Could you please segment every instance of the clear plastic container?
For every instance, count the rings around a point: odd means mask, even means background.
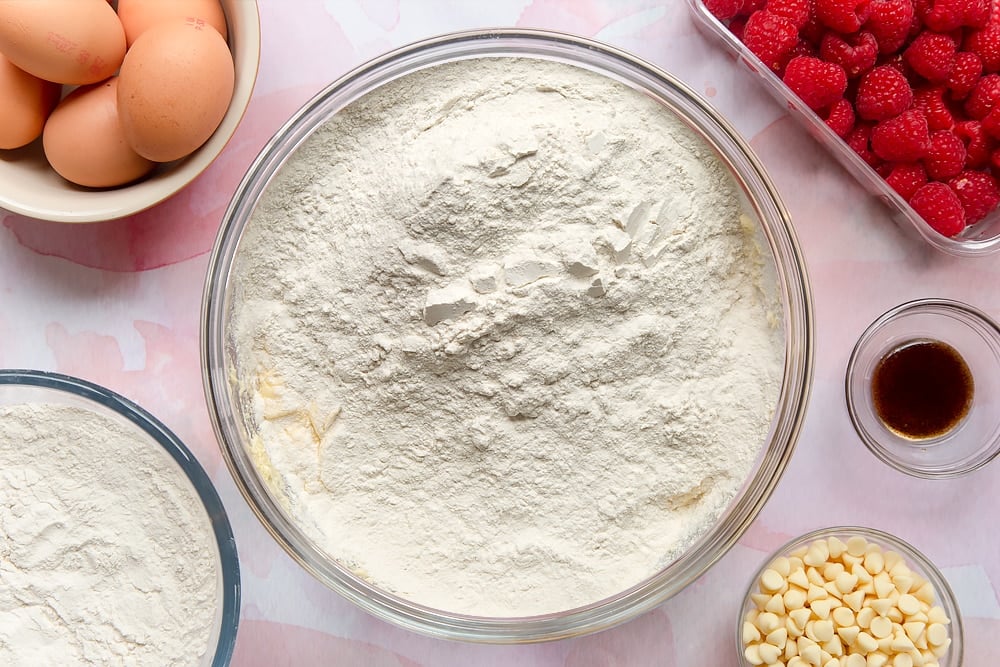
[[[938,250],[956,256],[973,257],[991,254],[1000,250],[1000,210],[995,211],[954,237],[946,237],[933,230],[913,208],[866,163],[813,111],[806,105],[721,22],[710,13],[701,0],[686,0],[697,27],[711,39],[720,44],[733,55],[737,63],[751,73],[768,92],[870,193],[888,206],[895,222],[911,237],[919,238]]]
[[[214,622],[208,645],[216,648],[205,653],[199,667],[227,667],[231,662],[239,623],[241,590],[239,564],[233,533],[223,505],[210,479],[190,451],[167,427],[138,405],[105,388],[77,378],[59,374],[32,370],[0,370],[0,406],[18,405],[30,403],[73,407],[102,415],[135,432],[135,437],[153,447],[162,448],[187,480],[202,502],[206,518],[211,523],[216,545],[217,586]]]
[[[320,581],[374,615],[413,630],[443,638],[500,643],[518,643],[558,639],[608,628],[652,609],[699,577],[734,544],[766,502],[791,456],[803,419],[813,374],[814,327],[810,293],[802,256],[788,217],[770,180],[745,142],[722,117],[672,76],[622,51],[589,40],[557,33],[514,29],[449,34],[402,48],[359,67],[320,92],[291,118],[266,145],[239,186],[226,213],[210,260],[202,313],[203,377],[210,411],[227,464],[250,507],[284,549]],[[269,182],[306,138],[348,104],[385,83],[418,70],[458,60],[483,57],[539,59],[566,63],[600,73],[644,93],[662,104],[664,112],[678,115],[728,166],[743,197],[745,214],[759,225],[761,242],[770,249],[783,311],[785,350],[784,380],[767,439],[743,487],[715,525],[682,556],[641,583],[585,607],[540,616],[503,618],[462,615],[422,606],[383,591],[328,556],[301,529],[272,492],[264,475],[253,465],[250,408],[243,403],[235,382],[240,369],[229,327],[233,296],[240,284],[231,274],[247,224]]]
[[[939,659],[939,667],[960,667],[963,662],[963,626],[958,603],[946,579],[932,561],[910,544],[899,538],[883,531],[871,528],[856,526],[840,526],[816,530],[795,538],[778,549],[765,559],[761,566],[751,578],[736,620],[736,645],[740,667],[753,667],[751,662],[745,657],[742,629],[746,613],[755,607],[750,595],[758,592],[758,583],[762,575],[778,557],[788,555],[809,545],[818,540],[826,540],[833,537],[845,543],[852,537],[862,537],[870,544],[878,545],[883,552],[892,551],[900,555],[910,571],[929,581],[935,591],[935,604],[942,608],[950,621],[947,627],[951,643],[947,650]]]

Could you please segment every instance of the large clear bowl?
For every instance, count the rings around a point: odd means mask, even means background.
[[[42,371],[19,370],[0,370],[0,406],[39,404],[72,407],[96,413],[135,433],[136,438],[154,448],[162,448],[199,497],[215,538],[215,561],[217,568],[216,608],[208,646],[212,647],[204,655],[199,667],[227,667],[231,662],[239,624],[241,587],[239,565],[234,536],[224,507],[209,477],[187,447],[163,424],[140,406],[105,388],[75,377]]]
[[[736,542],[766,502],[788,462],[802,424],[813,373],[814,328],[810,293],[803,259],[785,208],[756,157],[725,119],[671,75],[627,53],[593,41],[559,33],[510,29],[449,34],[404,47],[363,65],[325,88],[303,107],[271,139],[249,169],[228,207],[211,257],[203,303],[202,340],[203,376],[209,408],[226,461],[248,504],[278,543],[316,578],[372,614],[413,630],[441,638],[500,643],[516,643],[558,639],[609,628],[655,607],[700,576]],[[461,615],[418,605],[378,589],[332,559],[306,535],[280,504],[250,458],[251,423],[234,383],[238,366],[228,325],[237,281],[231,274],[245,228],[269,182],[307,137],[345,106],[383,84],[418,70],[458,60],[487,57],[530,58],[575,65],[610,77],[660,102],[666,113],[676,114],[715,151],[730,171],[742,195],[745,214],[759,224],[760,237],[771,251],[783,313],[785,352],[783,383],[767,439],[743,487],[714,526],[677,560],[637,585],[584,607],[541,616],[506,618]]]

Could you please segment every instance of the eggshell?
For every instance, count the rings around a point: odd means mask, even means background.
[[[219,0],[118,0],[118,15],[124,29],[128,46],[132,45],[138,36],[151,27],[173,19],[182,19],[196,21],[203,21],[217,30],[225,40],[228,36],[226,18]]]
[[[119,74],[118,103],[125,135],[132,146],[140,155],[159,162],[176,160],[193,152],[211,136],[225,115],[233,94],[235,78],[233,61],[225,41],[217,31],[207,25],[178,21],[172,21],[155,26],[139,37],[127,53]]]
[[[7,58],[0,54],[0,149],[11,149],[23,146],[40,136],[46,119],[58,100],[62,86],[38,78],[13,65]]]
[[[0,50],[18,67],[44,80],[67,84],[86,84],[100,81],[115,73],[121,64],[126,50],[124,31],[113,8],[104,0],[3,0],[0,4]]]
[[[58,104],[45,125],[42,141],[45,154],[51,166],[64,178],[76,184],[91,187],[112,187],[133,181],[150,172],[156,164],[140,156],[130,147],[123,134],[117,109],[117,91],[119,80],[115,77],[100,83],[75,89]]]

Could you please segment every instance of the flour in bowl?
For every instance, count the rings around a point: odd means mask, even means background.
[[[694,132],[657,102],[608,78],[569,65],[505,57],[449,63],[401,78],[347,106],[303,144],[269,185],[246,230],[233,270],[234,298],[228,335],[235,354],[235,379],[249,406],[255,464],[287,511],[318,547],[365,579],[398,596],[448,612],[507,617],[557,612],[601,600],[640,582],[669,564],[712,526],[743,485],[766,438],[783,376],[784,340],[771,256],[742,212],[737,188],[720,159]]]

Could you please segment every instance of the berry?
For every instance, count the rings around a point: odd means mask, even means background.
[[[855,35],[845,36],[829,30],[821,40],[819,52],[822,59],[843,67],[848,77],[853,78],[870,69],[874,66],[878,55],[878,45],[874,36],[868,32],[860,32]]]
[[[808,20],[805,25],[801,27],[799,33],[802,38],[814,44],[819,44],[823,36],[828,30],[826,26],[821,22],[814,11],[812,11]]]
[[[909,108],[913,101],[913,92],[905,77],[895,67],[884,65],[873,69],[861,78],[856,98],[856,112],[862,118],[869,120],[884,120],[897,115]]]
[[[787,62],[789,53],[799,41],[797,29],[789,20],[783,17],[774,15],[765,10],[760,10],[751,15],[747,21],[744,31],[743,40],[748,49],[760,58],[764,65],[776,72],[780,71]]]
[[[944,89],[938,86],[923,88],[914,92],[913,107],[921,110],[927,119],[930,131],[951,130],[955,124],[954,116],[944,100]]]
[[[932,83],[939,83],[948,80],[956,61],[957,43],[948,35],[926,31],[918,35],[902,54],[906,62],[920,75]]]
[[[965,50],[974,53],[980,57],[984,72],[988,73],[1000,71],[1000,23],[992,23],[983,29],[969,34],[965,39],[963,46]]]
[[[742,8],[739,13],[740,16],[750,16],[755,12],[764,8],[767,0],[744,0]]]
[[[727,20],[736,16],[743,8],[743,0],[704,0],[705,7],[712,15],[721,20]]]
[[[856,32],[868,18],[868,8],[869,0],[815,0],[815,12],[819,21],[828,27],[839,32],[847,34]]]
[[[995,146],[993,141],[985,134],[980,121],[974,120],[968,120],[955,123],[954,132],[966,145],[966,167],[976,169],[985,167],[989,162],[991,154]]]
[[[865,29],[873,34],[877,41],[880,53],[886,54],[898,51],[902,46],[908,37],[911,26],[914,20],[914,9],[912,0],[872,0],[869,5],[869,18],[864,25]]]
[[[988,74],[980,79],[965,102],[964,109],[970,118],[980,120],[986,116],[989,112],[1000,100],[1000,74]]]
[[[854,127],[856,117],[853,107],[847,99],[841,98],[831,105],[824,120],[827,125],[841,138],[845,138],[851,131]]]
[[[909,200],[917,190],[928,182],[928,176],[922,164],[918,162],[912,163],[897,163],[893,165],[891,171],[885,178],[886,182],[905,200]]]
[[[909,200],[910,205],[928,224],[932,229],[945,236],[950,237],[960,233],[965,227],[965,213],[961,202],[955,192],[948,185],[938,182],[930,182],[918,189]]]
[[[990,0],[933,0],[923,19],[926,26],[932,30],[940,32],[947,32],[965,26],[979,29],[985,27],[989,20],[990,14]]]
[[[983,73],[983,62],[977,54],[970,52],[960,52],[956,54],[955,63],[946,83],[952,99],[959,100],[966,98],[972,91]]]
[[[729,30],[738,40],[743,41],[744,39],[744,33],[746,22],[744,19],[738,17],[730,20],[727,26]]]
[[[799,56],[788,62],[783,80],[811,109],[816,110],[829,106],[842,97],[847,87],[847,77],[842,67],[813,57]]]
[[[966,223],[970,225],[980,220],[996,208],[1000,201],[1000,189],[995,178],[991,175],[982,171],[966,170],[949,180],[948,184],[958,197],[965,211]]]
[[[984,133],[991,138],[1000,140],[1000,106],[991,110],[989,114],[981,120],[981,126]]]
[[[870,138],[872,131],[872,125],[862,122],[858,122],[845,138],[845,141],[849,146],[856,153],[870,166],[877,169],[882,163],[882,159],[875,154],[871,149],[870,144]]]
[[[928,176],[932,179],[942,181],[957,175],[964,168],[966,160],[966,151],[964,142],[952,132],[945,130],[931,133],[930,140],[930,147],[923,161]]]
[[[798,31],[808,22],[812,12],[812,0],[767,0],[766,5],[766,9],[773,14],[785,17],[794,24]]]
[[[922,112],[916,109],[910,109],[893,118],[882,121],[873,128],[870,141],[872,149],[881,159],[898,162],[908,162],[922,159],[927,153],[930,147],[930,138],[927,122]]]

